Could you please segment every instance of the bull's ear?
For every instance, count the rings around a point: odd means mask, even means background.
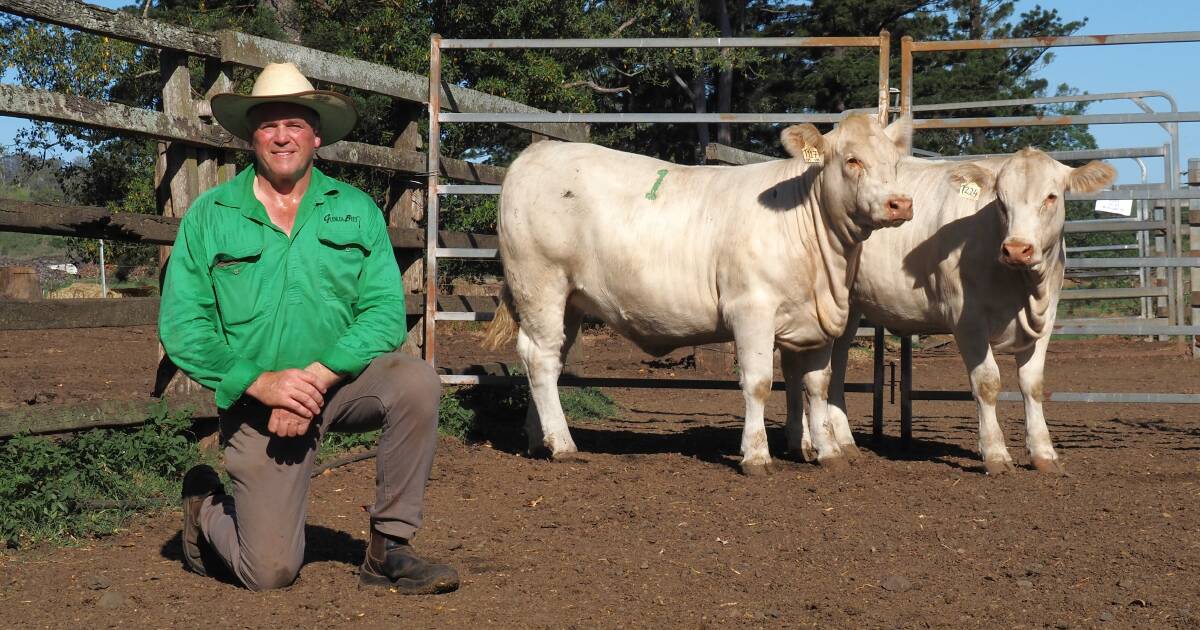
[[[911,146],[913,130],[913,119],[909,116],[903,116],[896,119],[884,129],[885,135],[893,142],[897,149],[903,153],[908,154]]]
[[[992,172],[985,169],[974,163],[966,162],[954,166],[950,173],[950,182],[956,186],[960,186],[964,184],[973,183],[979,186],[981,193],[986,194],[990,193],[993,189],[995,184],[995,176]]]
[[[804,149],[809,148],[816,149],[823,157],[827,155],[827,149],[828,145],[824,137],[814,125],[806,123],[786,127],[781,134],[781,141],[786,151],[793,157],[802,158]]]
[[[1103,189],[1113,182],[1117,174],[1115,168],[1102,161],[1092,161],[1080,167],[1073,169],[1068,178],[1067,189],[1073,192],[1084,193],[1094,192]]]

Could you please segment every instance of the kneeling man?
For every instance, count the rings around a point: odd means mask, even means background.
[[[252,143],[255,161],[235,178],[202,194],[182,220],[163,286],[158,330],[166,353],[190,377],[215,391],[226,467],[233,487],[228,495],[210,466],[193,467],[183,479],[183,552],[189,569],[206,576],[222,566],[253,591],[280,588],[296,580],[303,560],[306,495],[319,441],[327,431],[366,431],[382,427],[376,467],[376,498],[370,512],[370,541],[360,571],[361,582],[411,594],[453,591],[460,581],[454,568],[422,560],[408,542],[420,525],[423,498],[435,448],[440,382],[429,364],[396,351],[407,331],[401,278],[382,214],[368,194],[323,174],[312,165],[316,149],[346,137],[358,119],[352,100],[335,92],[317,91],[293,64],[271,64],[259,75],[251,95],[221,94],[212,97],[213,115],[229,132]]]

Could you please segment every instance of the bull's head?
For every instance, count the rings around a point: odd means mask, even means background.
[[[1001,214],[1006,224],[1005,236],[997,253],[1000,263],[1013,268],[1037,270],[1062,240],[1065,220],[1065,193],[1070,192],[1095,192],[1111,184],[1116,175],[1115,169],[1102,161],[1093,161],[1075,169],[1063,164],[1036,149],[1026,148],[1005,160],[995,175],[978,167],[971,174],[962,174],[962,179],[974,181],[983,188],[994,187]]]
[[[850,115],[830,133],[823,135],[811,124],[795,125],[784,129],[781,140],[785,148],[793,157],[804,159],[811,161],[816,151],[824,165],[821,174],[821,201],[825,212],[842,214],[860,229],[864,236],[876,228],[896,226],[912,218],[912,198],[906,191],[899,190],[898,165],[910,145],[912,130],[911,119],[902,118],[883,129],[874,116]]]

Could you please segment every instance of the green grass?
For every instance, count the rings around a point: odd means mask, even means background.
[[[65,237],[8,232],[0,232],[0,256],[20,260],[32,260],[42,258],[60,258],[65,261],[68,253]]]
[[[525,416],[528,405],[532,404],[528,385],[521,385],[513,387],[485,386],[458,388],[444,391],[439,411],[439,432],[460,439],[472,437],[481,422],[521,422]],[[601,390],[591,387],[561,387],[559,393],[564,413],[568,419],[578,421],[592,421],[620,417],[620,411],[616,404]]]
[[[169,413],[165,406],[145,424],[133,429],[92,430],[61,438],[20,435],[0,442],[0,540],[10,547],[41,543],[68,544],[77,539],[115,533],[134,513],[177,504],[183,472],[203,459],[191,432],[191,410]]]

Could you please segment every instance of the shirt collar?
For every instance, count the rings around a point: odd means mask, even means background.
[[[215,201],[220,205],[241,210],[245,216],[265,221],[270,221],[265,215],[265,210],[254,194],[253,185],[256,172],[253,162],[234,177],[227,186],[223,186],[218,189]],[[339,192],[334,180],[326,175],[314,166],[312,172],[308,189],[305,193],[305,198],[311,197],[313,205],[322,205],[329,196],[336,196]]]

